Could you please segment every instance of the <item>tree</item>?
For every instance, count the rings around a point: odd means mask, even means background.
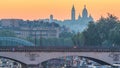
[[[79,33],[75,35],[72,39],[73,42],[75,46],[80,46],[84,45],[84,41],[85,39],[83,33]]]
[[[96,46],[101,45],[105,44],[109,42],[109,36],[110,38],[109,33],[109,32],[116,27],[117,23],[119,22],[116,16],[114,16],[110,14],[109,13],[107,18],[105,18],[101,17],[99,21],[98,19],[98,21],[94,23],[95,22],[90,22],[87,29],[83,32],[83,34],[85,38],[85,45],[98,45]]]
[[[85,45],[96,45],[100,44],[100,37],[98,36],[99,34],[98,35],[96,24],[94,22],[90,22],[87,29],[83,32],[83,34],[85,38]]]
[[[114,29],[110,30],[109,34],[109,38],[110,42],[112,42],[113,45],[120,45],[120,23],[118,23],[118,24]]]

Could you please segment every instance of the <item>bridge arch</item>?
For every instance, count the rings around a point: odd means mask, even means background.
[[[52,53],[45,56],[44,55],[44,54],[42,55],[44,56],[43,59],[39,62],[41,63],[48,60],[55,59],[60,57],[71,56],[76,56],[83,57],[96,62],[102,65],[111,65],[112,67],[113,63],[113,60],[110,56],[109,58],[109,53],[100,53],[98,54],[99,53],[89,52],[70,52],[72,53],[68,52],[62,53],[64,52],[58,53],[57,52],[55,53],[52,54]],[[102,55],[104,54],[104,56]],[[42,57],[42,56],[41,55],[41,57]],[[107,58],[107,59],[106,60],[106,58]]]
[[[86,57],[86,56],[78,56],[79,57],[85,58],[91,60],[102,65],[112,65],[104,61],[99,59],[93,58],[92,57]],[[53,59],[60,59],[60,57],[57,57],[57,58],[52,58],[42,62],[43,63],[43,62],[46,62]],[[62,56],[62,57],[65,57],[65,56]],[[72,57],[73,55],[71,55]],[[77,55],[76,56],[77,56]]]
[[[113,59],[110,57],[109,56],[110,52],[29,52],[31,53],[27,52],[0,52],[0,56],[7,57],[11,59],[19,61],[24,63],[28,65],[31,64],[40,64],[45,61],[56,58],[67,56],[78,56],[87,58],[91,60],[96,61],[101,64],[102,62],[104,66],[105,65],[111,65],[111,67],[114,63]],[[35,60],[33,60],[31,62],[31,58]]]
[[[102,65],[112,65],[102,60],[90,57],[87,57],[83,56],[81,57],[87,58],[96,62]]]
[[[27,64],[25,64],[25,63],[20,61],[13,58],[2,56],[0,56],[0,58],[2,58],[14,61],[20,64],[21,64],[22,68],[26,68]]]

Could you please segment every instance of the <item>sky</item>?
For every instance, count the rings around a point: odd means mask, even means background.
[[[81,15],[82,13],[82,11],[84,7],[85,4],[88,10],[89,14],[91,14],[95,20],[97,20],[102,16],[106,17],[108,12],[109,13],[112,14],[116,16],[120,19],[120,0],[0,0],[0,19],[7,18],[23,19],[25,20],[29,19],[29,20],[49,18],[50,15],[52,14],[54,17],[54,19],[62,20],[66,19],[70,19],[71,17],[71,9],[74,4],[76,11],[76,20],[79,14]]]

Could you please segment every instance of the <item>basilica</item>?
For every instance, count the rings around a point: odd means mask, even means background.
[[[85,29],[86,29],[90,21],[94,21],[92,16],[90,15],[92,14],[88,14],[88,12],[85,4],[84,7],[82,11],[82,15],[79,14],[77,19],[76,17],[76,10],[74,6],[74,4],[71,10],[71,19],[67,19],[63,21],[59,20],[53,18],[53,15],[50,15],[50,18],[48,20],[44,20],[46,21],[58,23],[62,28],[62,26],[67,27],[68,30],[70,31],[81,32]]]
[[[90,15],[88,15],[88,10],[87,12],[86,4],[84,7],[82,11],[82,16],[79,14],[78,18],[76,18],[76,11],[74,5],[73,6],[71,12],[71,19],[67,20],[64,20],[62,24],[60,23],[59,23],[62,27],[63,25],[67,27],[71,30],[75,31],[76,32],[80,32],[84,30],[88,25],[90,21],[93,21],[93,17]]]
[[[71,11],[71,21],[74,22],[82,22],[87,21],[85,22],[89,21],[87,22],[92,21],[93,21],[93,19],[91,15],[88,15],[88,11],[87,10],[86,5],[84,5],[84,8],[82,12],[82,17],[79,13],[78,19],[76,19],[76,16],[75,11],[76,13],[75,9],[74,4]]]

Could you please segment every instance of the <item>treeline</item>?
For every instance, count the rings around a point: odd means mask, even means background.
[[[87,29],[86,29],[81,33],[76,34],[72,39],[74,44],[74,45],[79,46],[84,46],[82,45],[87,46],[119,46],[120,44],[120,22],[116,16],[109,14],[108,13],[108,17],[104,18],[105,17],[101,17],[97,22],[90,22]]]

